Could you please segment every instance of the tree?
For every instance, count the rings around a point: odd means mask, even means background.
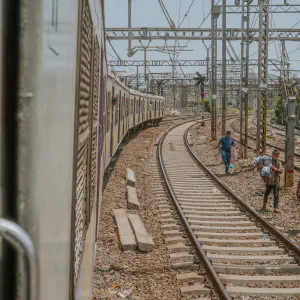
[[[281,95],[278,95],[274,104],[274,109],[275,123],[279,124],[284,125],[284,103]]]
[[[209,112],[211,112],[211,99],[209,98],[205,98],[204,101],[204,111]]]

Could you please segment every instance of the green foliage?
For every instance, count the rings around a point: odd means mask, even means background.
[[[278,124],[282,124],[283,126],[284,120],[284,103],[281,95],[279,95],[276,100],[273,107],[274,111],[275,122]]]
[[[204,98],[204,111],[209,112],[211,112],[211,99],[209,98]]]

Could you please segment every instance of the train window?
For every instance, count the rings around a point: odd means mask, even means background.
[[[141,100],[139,97],[138,106],[138,113],[140,113],[141,109],[140,110],[141,106]]]
[[[129,97],[128,102],[128,115],[132,114],[131,113],[132,102],[131,97]]]
[[[134,99],[135,103],[135,113],[138,113],[138,101],[135,97],[135,101]]]

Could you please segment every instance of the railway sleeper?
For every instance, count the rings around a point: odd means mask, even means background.
[[[277,244],[275,243],[277,242],[266,239],[267,240],[261,239],[239,239],[235,240],[231,239],[218,239],[202,238],[198,238],[198,241],[206,245],[247,245],[252,246],[254,245],[267,246],[271,245],[274,246]]]
[[[202,208],[209,207],[215,209],[219,208],[221,207],[226,208],[230,207],[235,209],[236,207],[232,205],[233,204],[229,201],[215,202],[211,202],[213,203],[199,201],[195,202],[180,201],[180,204],[182,204],[182,207],[191,207]]]
[[[241,275],[223,274],[219,274],[219,277],[222,282],[227,283],[237,284],[241,284],[245,285],[251,283],[300,283],[300,275],[275,276],[266,276],[256,275],[252,276],[246,275]]]
[[[243,216],[224,216],[226,215],[220,216],[207,216],[199,215],[201,216],[193,215],[189,215],[188,218],[191,221],[199,220],[200,221],[208,220],[213,221],[219,221],[223,220],[232,221],[246,221],[249,219]]]
[[[186,199],[178,200],[179,203],[185,204],[200,205],[200,206],[206,204],[206,203],[210,203],[212,207],[213,206],[231,204],[232,206],[232,202],[229,200],[225,198],[223,199]]]
[[[179,225],[174,223],[175,224],[171,224],[161,225],[161,228],[164,230],[179,230],[180,228],[180,226]]]
[[[199,296],[211,296],[211,290],[207,288],[202,284],[199,284],[195,285],[185,286],[180,289],[182,295]]]
[[[275,262],[279,264],[282,263],[294,263],[296,262],[294,258],[286,255],[263,255],[259,256],[251,255],[243,256],[245,255],[231,255],[217,254],[207,253],[207,257],[214,262],[220,263],[233,262],[239,262],[243,261],[252,262]]]
[[[180,274],[176,275],[177,281],[181,283],[200,283],[204,284],[205,283],[205,279],[204,276],[202,276],[195,272],[189,272],[191,273]]]
[[[212,253],[217,253],[222,254],[226,253],[235,254],[235,253],[242,254],[258,254],[262,255],[273,254],[284,254],[286,250],[276,247],[220,247],[203,245],[202,248],[205,251]]]
[[[198,205],[190,204],[184,204],[183,203],[182,208],[194,210],[200,210],[198,211],[205,210],[213,211],[221,213],[224,211],[239,211],[238,207],[233,206],[232,204],[227,206],[225,206],[222,204],[221,204],[218,206],[203,205],[199,204]]]
[[[239,238],[244,239],[253,238],[262,239],[263,237],[263,236],[262,232],[248,232],[242,233],[232,232],[228,233],[220,232],[210,232],[197,231],[193,232],[199,237],[208,237],[217,238],[215,237],[226,239],[235,238]]]
[[[187,209],[183,209],[183,213],[184,212],[186,216],[199,216],[201,217],[202,215],[211,216],[238,216],[242,214],[238,211],[231,211],[217,212],[212,210],[208,210],[202,209],[204,210],[199,210],[199,207],[197,210]]]
[[[300,274],[300,266],[297,264],[274,265],[270,266],[271,265],[259,265],[255,264],[247,265],[240,265],[222,264],[214,262],[212,262],[212,264],[217,273],[236,274],[263,274],[294,273]]]
[[[227,287],[227,291],[228,291],[230,295],[249,296],[277,296],[281,297],[294,296],[299,296],[300,292],[300,288],[255,288],[237,287],[229,286],[231,287]]]
[[[214,196],[214,195],[218,196],[222,195],[224,198],[224,193],[223,195],[220,191],[216,191],[215,188],[216,187],[200,186],[196,187],[186,186],[183,188],[182,186],[176,185],[172,185],[172,187],[176,195],[176,196],[180,196],[184,195],[189,196],[200,196],[204,195]],[[227,200],[230,200],[226,196]],[[211,198],[212,197],[208,198],[211,199]]]
[[[248,220],[242,221],[239,220],[235,221],[217,221],[211,220],[213,221],[207,220],[191,220],[190,223],[192,225],[213,225],[231,226],[247,226],[255,224],[255,223]]]
[[[188,252],[181,252],[179,253],[174,253],[169,255],[170,259],[170,260],[172,263],[189,262],[194,263],[194,255],[193,255]]]
[[[220,226],[222,227],[210,226],[205,226],[195,225],[191,225],[191,228],[195,230],[200,230],[203,232],[216,232],[220,231],[223,232],[227,231],[240,232],[249,232],[247,231],[261,233],[261,229],[258,228],[254,226],[245,227],[247,226],[236,227],[234,226],[230,227]]]
[[[168,251],[172,253],[177,252],[184,252],[189,250],[190,248],[183,243],[175,243],[177,244],[169,245],[167,247]]]

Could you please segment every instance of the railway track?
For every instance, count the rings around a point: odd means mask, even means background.
[[[178,218],[171,211],[171,205],[167,203],[161,205],[171,213],[162,215],[162,223],[169,225],[167,233],[173,237],[172,242],[173,249],[177,249],[176,258],[189,256],[188,250],[179,236],[183,235],[188,238],[193,247],[195,254],[212,285],[213,289],[220,299],[230,299],[233,295],[235,299],[245,296],[257,299],[272,299],[277,298],[300,299],[300,268],[299,264],[300,254],[300,248],[264,219],[246,204],[204,166],[194,152],[189,144],[188,130],[198,122],[192,121],[174,127],[162,137],[158,146],[158,158],[160,167],[175,208],[178,214],[185,232],[181,232],[176,224]],[[194,297],[203,296],[203,285],[191,283]]]
[[[285,126],[281,125],[275,125],[268,123],[267,122],[267,127],[273,128],[272,129],[272,131],[276,133],[276,134],[280,136],[285,137],[286,133],[285,135]],[[256,122],[256,117],[253,117],[251,121],[251,122],[256,128],[257,123]],[[300,136],[299,130],[295,129],[295,136]]]

